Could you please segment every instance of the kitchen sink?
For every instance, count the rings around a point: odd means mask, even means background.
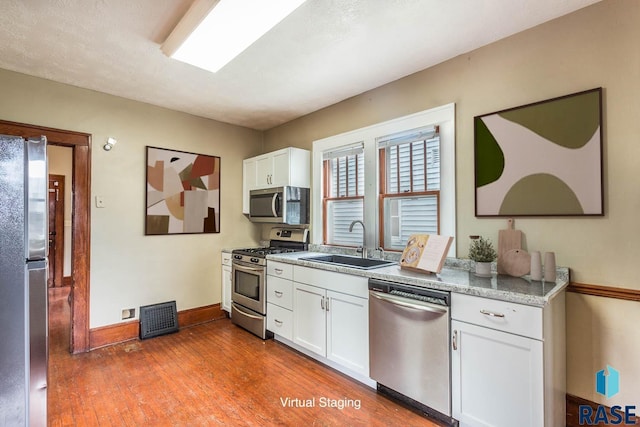
[[[368,270],[387,266],[397,264],[397,262],[377,259],[364,258],[352,256],[340,255],[322,255],[320,256],[316,256],[300,258],[300,260],[336,265]]]

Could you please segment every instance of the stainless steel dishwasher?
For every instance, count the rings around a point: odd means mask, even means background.
[[[451,388],[450,365],[450,315],[449,311],[450,293],[375,279],[369,279],[369,313],[370,377],[378,383],[378,390],[391,395],[423,410],[438,418],[444,417],[443,421],[451,421]]]

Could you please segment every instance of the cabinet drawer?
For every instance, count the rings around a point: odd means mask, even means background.
[[[294,282],[302,283],[345,294],[368,299],[369,292],[368,289],[368,279],[365,277],[313,268],[300,266],[295,266],[294,271]]]
[[[289,264],[272,261],[267,261],[267,275],[273,276],[291,280],[293,277],[293,265]]]
[[[451,315],[453,319],[531,338],[542,340],[543,336],[543,323],[542,308],[462,294],[453,293],[451,300]]]
[[[232,264],[232,254],[230,253],[222,252],[222,265],[227,266],[231,266]]]
[[[293,340],[293,315],[292,311],[285,309],[274,304],[268,303],[267,306],[267,329],[273,333],[289,340]]]
[[[271,303],[290,310],[292,309],[293,293],[293,281],[274,276],[269,276],[266,283],[267,289],[267,302]]]

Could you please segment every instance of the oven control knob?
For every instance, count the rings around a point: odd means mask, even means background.
[[[258,263],[261,261],[257,258],[251,258],[250,261],[254,263]]]

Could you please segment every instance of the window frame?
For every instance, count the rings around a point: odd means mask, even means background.
[[[322,225],[322,230],[323,234],[322,241],[322,245],[329,245],[327,242],[328,235],[327,230],[327,205],[331,202],[362,200],[364,206],[364,194],[360,195],[359,192],[359,185],[358,176],[359,164],[357,155],[356,155],[355,165],[356,163],[355,176],[355,191],[356,195],[353,196],[349,195],[349,182],[348,175],[345,181],[347,196],[339,196],[339,174],[338,172],[337,195],[326,197],[324,195],[329,194],[331,186],[331,176],[329,164],[332,161],[328,159],[322,161],[323,188],[322,199],[322,216],[323,220]],[[330,246],[343,247],[352,247],[354,246],[346,245],[330,244]],[[348,174],[349,169],[347,158],[346,169]],[[349,155],[344,156],[348,157]]]
[[[455,257],[456,251],[456,196],[455,173],[455,103],[445,105],[336,135],[313,141],[312,158],[312,218],[310,226],[310,243],[320,245],[324,242],[324,228],[325,224],[323,210],[324,181],[323,176],[323,153],[359,143],[364,145],[364,173],[365,177],[364,206],[364,221],[366,228],[364,239],[369,249],[375,248],[380,240],[379,235],[380,220],[379,211],[379,158],[377,138],[414,129],[438,125],[440,130],[440,162],[441,168],[439,205],[439,221],[441,234],[454,237],[448,256]]]
[[[413,176],[414,170],[412,166],[409,171],[410,177],[409,181],[411,190],[403,192],[400,191],[401,182],[398,176],[398,192],[390,192],[387,188],[388,175],[387,160],[387,150],[391,148],[398,148],[401,144],[390,147],[382,147],[378,148],[378,166],[379,170],[378,195],[378,247],[382,248],[386,251],[401,251],[400,249],[390,247],[385,244],[385,200],[395,198],[416,198],[428,196],[435,196],[437,201],[438,211],[436,216],[437,226],[437,234],[440,234],[441,227],[440,220],[440,189],[436,190],[426,190],[428,188],[427,167],[427,144],[426,139],[423,141],[424,147],[424,175],[425,191],[413,191]],[[439,135],[438,125],[436,125],[435,133]],[[397,162],[400,163],[400,156],[398,152]],[[413,156],[411,153],[410,158],[412,164]],[[400,174],[400,167],[398,166],[398,175]]]

